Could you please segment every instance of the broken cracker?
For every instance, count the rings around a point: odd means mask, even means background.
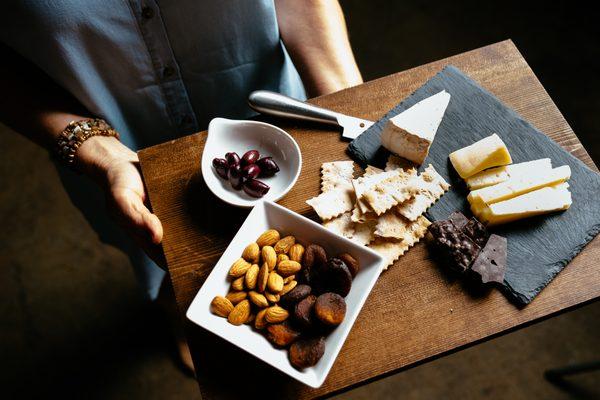
[[[392,171],[386,172],[375,173],[375,167],[367,167],[367,171],[371,168],[372,173],[352,180],[352,185],[354,189],[357,200],[357,205],[362,213],[366,213],[370,210],[368,205],[363,199],[364,193],[377,184],[386,179],[393,176],[397,175],[397,173]]]
[[[355,230],[355,225],[351,218],[351,213],[352,212],[348,211],[335,218],[328,220],[323,222],[322,225],[329,230],[341,236],[348,238],[352,238],[354,234]]]
[[[351,188],[338,188],[332,190],[321,193],[321,194],[306,201],[306,203],[312,207],[322,220],[329,220],[353,209],[354,200]]]
[[[324,192],[339,188],[347,188],[352,186],[351,182],[354,176],[354,165],[353,161],[337,161],[331,162],[323,163],[321,169],[322,176],[321,185],[321,191]]]
[[[411,221],[406,218],[391,211],[390,211],[382,215],[378,220],[374,234],[380,237],[393,238],[405,241],[410,244],[414,240],[414,236],[420,236],[422,231],[424,231],[429,224],[427,218],[420,216],[415,221]]]
[[[403,202],[396,207],[396,212],[412,221],[416,220],[420,216],[430,207],[448,190],[450,186],[431,164],[419,175],[408,182],[415,192],[414,196]]]
[[[377,184],[362,195],[364,199],[371,209],[380,215],[394,206],[407,200],[415,194],[415,189],[407,183],[413,175],[411,172],[400,170],[389,171],[395,175]]]
[[[369,220],[364,223],[356,224],[354,226],[354,233],[351,239],[355,242],[362,245],[368,245],[375,237],[374,233],[375,227],[377,220]]]
[[[424,237],[431,222],[421,215],[418,220],[413,223],[412,229],[409,230],[407,235],[400,241],[393,239],[379,237],[367,246],[379,253],[385,260],[386,264],[384,268],[385,270],[391,265],[411,247],[418,242]]]

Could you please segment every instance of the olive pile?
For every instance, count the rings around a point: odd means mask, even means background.
[[[258,198],[262,197],[269,191],[270,187],[267,184],[255,178],[262,177],[269,177],[275,175],[280,169],[271,156],[260,158],[260,153],[256,150],[249,150],[240,158],[238,154],[234,152],[229,152],[225,154],[225,158],[214,158],[212,162],[213,166],[220,177],[229,181],[232,187],[236,190],[242,189],[250,196]]]

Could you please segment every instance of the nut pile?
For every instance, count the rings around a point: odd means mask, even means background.
[[[304,247],[293,235],[282,237],[277,230],[271,229],[266,231],[244,249],[240,258],[235,261],[228,272],[231,283],[230,291],[225,297],[217,296],[211,301],[211,312],[225,318],[233,325],[251,324],[258,330],[277,348],[287,348],[291,364],[296,368],[301,369],[315,365],[325,352],[325,336],[343,321],[346,313],[346,303],[344,297],[350,292],[353,277],[359,272],[359,263],[349,254],[345,253],[329,259],[325,250],[315,243]]]

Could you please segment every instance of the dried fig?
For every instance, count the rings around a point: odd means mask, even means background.
[[[341,259],[346,265],[350,272],[353,278],[355,277],[358,272],[360,268],[360,266],[357,260],[349,254],[347,253],[342,253],[344,254],[340,254],[337,258]]]
[[[310,285],[311,284],[311,280],[316,271],[327,262],[327,255],[325,250],[321,246],[314,244],[309,244],[305,249],[303,256],[302,267],[303,267],[300,274],[304,282]]]
[[[300,332],[293,329],[287,322],[282,322],[284,323],[274,324],[267,326],[267,333],[266,337],[271,343],[278,347],[287,347],[293,342],[300,336]]]
[[[313,366],[318,362],[323,355],[325,350],[325,341],[323,337],[316,337],[318,338],[305,339],[299,340],[292,344],[289,350],[289,358],[292,365],[297,369],[301,369]]]
[[[287,293],[281,297],[280,301],[280,305],[286,308],[289,308],[294,305],[301,300],[308,296],[311,292],[311,287],[304,284],[300,284]]]
[[[293,314],[294,316],[294,322],[302,329],[310,329],[314,324],[314,312],[313,314],[314,305],[317,299],[317,297],[313,295],[309,295],[300,301],[295,305]]]
[[[334,293],[326,293],[319,296],[315,302],[314,309],[315,316],[324,324],[328,326],[337,326],[343,321],[346,311],[346,304],[344,298],[338,294]]]
[[[326,266],[318,270],[318,277],[315,278],[315,288],[318,293],[333,292],[345,297],[350,291],[352,284],[352,276],[346,264],[340,258],[332,258],[327,262]]]

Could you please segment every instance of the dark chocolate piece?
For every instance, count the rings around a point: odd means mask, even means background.
[[[489,238],[485,246],[480,252],[478,256],[473,263],[471,270],[479,275],[482,283],[495,282],[503,284],[507,263],[507,239],[498,235],[492,234]]]
[[[455,211],[449,215],[448,220],[452,221],[454,224],[458,229],[462,229],[469,221],[469,219],[462,213],[458,211]]]
[[[485,226],[474,217],[472,217],[464,226],[462,230],[465,234],[471,238],[479,247],[484,247],[488,240],[489,234]]]
[[[436,246],[450,261],[450,267],[457,272],[461,273],[467,270],[478,255],[480,251],[480,247],[459,229],[449,220],[444,220],[435,222],[430,225],[429,230],[433,237]]]

